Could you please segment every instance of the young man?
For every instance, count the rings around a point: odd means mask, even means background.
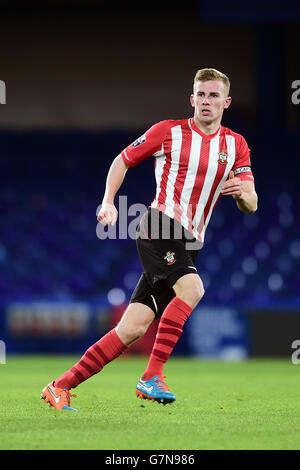
[[[137,396],[162,403],[172,403],[176,398],[164,381],[163,368],[181,335],[185,322],[204,294],[203,285],[194,264],[200,247],[203,243],[206,228],[213,210],[221,195],[231,195],[241,211],[251,214],[257,210],[257,197],[250,165],[250,151],[244,137],[220,125],[223,113],[231,104],[229,93],[230,84],[227,76],[214,69],[202,69],[196,73],[191,103],[194,110],[193,118],[180,120],[168,120],[157,123],[115,158],[108,173],[105,192],[98,218],[103,225],[116,224],[118,214],[113,201],[129,167],[133,167],[146,158],[153,157],[155,162],[156,196],[147,212],[142,218],[138,228],[137,247],[144,271],[119,324],[86,351],[80,360],[68,371],[43,389],[41,397],[57,409],[74,410],[70,406],[70,390],[100,371],[106,364],[116,358],[129,346],[143,335],[155,318],[160,318],[157,334],[147,367],[135,388]]]

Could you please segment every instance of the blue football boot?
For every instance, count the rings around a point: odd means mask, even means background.
[[[171,403],[176,400],[175,395],[170,392],[167,385],[163,380],[166,376],[159,378],[157,375],[148,380],[144,380],[140,379],[136,387],[136,396],[142,399],[146,399],[149,401],[156,401],[164,404]]]

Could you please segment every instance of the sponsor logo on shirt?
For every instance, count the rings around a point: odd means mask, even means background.
[[[228,155],[226,151],[222,150],[222,151],[218,153],[219,157],[218,162],[219,163],[226,166],[227,162]]]
[[[134,141],[132,145],[133,147],[137,147],[138,146],[146,141],[146,137],[144,133],[143,135]]]

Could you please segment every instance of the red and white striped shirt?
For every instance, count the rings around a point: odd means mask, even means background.
[[[221,125],[216,133],[209,135],[204,134],[195,124],[193,118],[181,120],[165,120],[154,125],[143,135],[121,152],[122,159],[129,167],[133,167],[150,156],[155,156],[156,195],[150,207],[160,210],[170,217],[178,221],[199,241],[203,243],[206,229],[212,213],[220,197],[221,185],[226,181],[231,170],[242,180],[255,181],[250,167],[250,151],[244,138],[240,135]]]

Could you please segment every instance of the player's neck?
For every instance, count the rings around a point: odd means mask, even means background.
[[[194,116],[193,119],[195,126],[203,133],[207,135],[209,135],[213,134],[217,132],[219,128],[221,123],[221,119],[216,121],[208,122],[203,122],[198,119],[197,116]]]

